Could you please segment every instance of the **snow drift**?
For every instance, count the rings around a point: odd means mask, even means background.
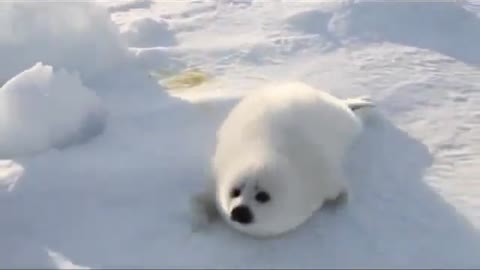
[[[100,134],[105,124],[105,112],[102,108],[100,101],[94,92],[84,86],[78,77],[69,73],[63,69],[55,70],[50,66],[38,63],[8,81],[0,90],[0,158],[8,158],[19,155],[29,154],[45,150],[52,147],[61,148],[72,144],[84,142],[91,137]]]
[[[89,2],[83,2],[7,1],[0,4],[0,58],[4,64],[0,69],[0,85],[16,74],[40,61],[54,66],[63,67],[70,71],[78,71],[83,80],[89,80],[114,67],[127,57],[126,50],[121,41],[117,28],[110,19],[109,14],[99,6]]]

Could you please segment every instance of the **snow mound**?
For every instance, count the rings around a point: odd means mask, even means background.
[[[449,56],[463,62],[471,64],[480,64],[480,52],[477,45],[480,41],[480,19],[474,13],[469,11],[459,1],[358,1],[349,7],[342,9],[336,13],[330,22],[333,32],[345,38],[359,40],[363,42],[388,42],[427,49]]]
[[[122,44],[117,27],[113,23],[105,9],[91,2],[85,1],[68,2],[26,1],[1,1],[0,6],[1,15],[0,20],[0,59],[9,65],[3,65],[0,69],[0,86],[10,78],[40,61],[64,68],[69,71],[77,71],[84,81],[89,80],[118,65],[121,61],[126,59],[126,48]]]
[[[25,155],[46,150],[52,147],[62,148],[75,144],[84,142],[90,138],[101,133],[105,125],[106,115],[96,94],[84,86],[78,77],[63,70],[55,70],[50,66],[38,62],[32,67],[22,72],[7,82],[0,90],[0,158],[9,158],[21,155]]]
[[[167,47],[172,46],[176,44],[176,39],[174,33],[170,29],[168,22],[164,20],[159,18],[154,18],[146,17],[142,18],[136,19],[122,26],[121,30],[121,35],[130,46],[135,47]]]

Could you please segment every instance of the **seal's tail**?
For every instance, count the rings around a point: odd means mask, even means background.
[[[345,100],[346,103],[349,108],[363,121],[364,121],[369,117],[372,110],[375,106],[375,105],[369,97],[365,96],[364,97],[350,98]]]

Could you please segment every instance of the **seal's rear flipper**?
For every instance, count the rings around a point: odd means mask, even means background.
[[[350,192],[346,191],[342,191],[334,198],[325,200],[324,203],[323,207],[333,208],[334,207],[340,206],[345,204],[349,201],[351,194],[350,196]]]
[[[360,119],[365,120],[368,116],[371,109],[375,107],[375,105],[372,100],[368,97],[357,97],[359,98],[354,98],[346,99],[345,101],[347,105]]]
[[[350,109],[355,112],[356,111],[363,108],[368,108],[375,107],[375,106],[372,100],[368,97],[360,97],[356,98],[346,99],[345,101]]]

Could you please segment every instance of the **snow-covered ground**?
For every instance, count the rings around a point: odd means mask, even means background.
[[[114,267],[167,268],[290,268],[409,267],[480,268],[480,17],[480,3],[476,1],[266,1],[252,0],[178,1],[123,0],[90,2],[4,1],[0,3],[0,87],[0,268],[110,268]],[[349,204],[334,211],[325,209],[296,231],[276,239],[256,240],[242,235],[219,223],[201,231],[192,230],[189,197],[204,185],[217,127],[241,95],[271,81],[302,80],[341,97],[368,95],[378,104],[379,115],[373,119],[352,151],[346,166],[354,196]],[[196,68],[206,72],[211,79],[191,89],[168,91],[155,73],[179,73],[187,68]]]

